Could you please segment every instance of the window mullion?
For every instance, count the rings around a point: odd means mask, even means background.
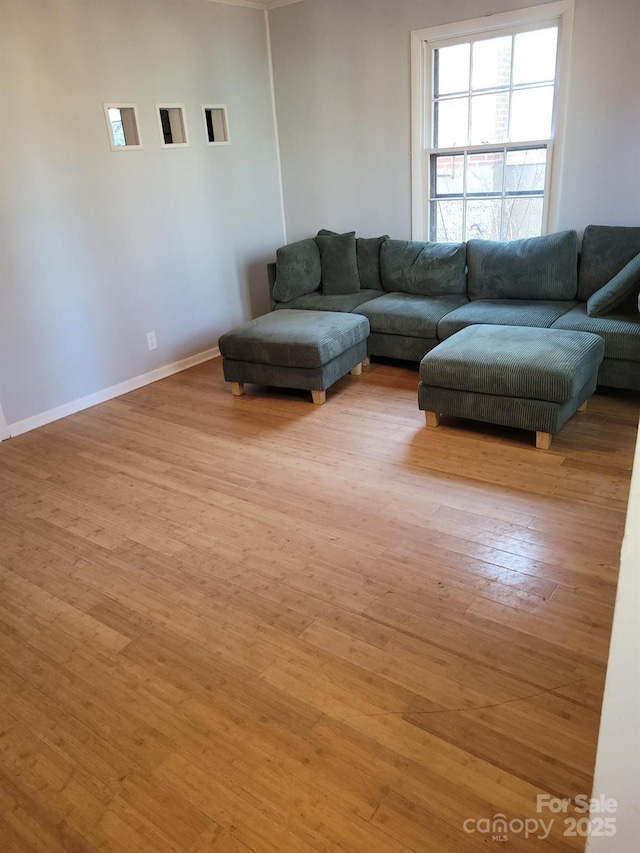
[[[469,65],[468,96],[467,132],[467,145],[469,145],[471,141],[471,123],[472,101],[472,89],[473,69],[475,53],[473,40],[470,42]]]
[[[463,165],[463,177],[462,200],[462,241],[466,241],[466,228],[467,206],[467,185],[468,163],[468,155],[465,150]]]

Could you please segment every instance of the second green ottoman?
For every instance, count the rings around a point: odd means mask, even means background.
[[[587,332],[477,324],[463,329],[431,350],[421,361],[418,394],[419,408],[426,412],[427,426],[438,426],[440,414],[449,415],[535,431],[537,447],[548,450],[552,437],[577,410],[583,408],[596,387],[598,370],[604,356],[604,340],[597,335]]]

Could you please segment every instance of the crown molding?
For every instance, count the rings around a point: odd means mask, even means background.
[[[270,9],[283,6],[290,5],[295,3],[304,2],[304,0],[265,0],[263,5],[266,9]]]
[[[231,5],[264,10],[269,10],[277,7],[289,5],[296,3],[302,2],[305,0],[208,0],[211,2],[220,3],[226,5]]]

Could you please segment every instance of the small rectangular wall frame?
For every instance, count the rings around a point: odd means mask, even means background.
[[[123,151],[143,148],[136,104],[124,103],[104,103],[103,106],[110,144],[112,151]]]
[[[156,111],[162,147],[170,148],[183,147],[188,146],[189,142],[185,111],[184,104],[166,103],[156,104]]]
[[[227,114],[227,109],[226,105],[220,105],[208,104],[202,106],[205,128],[205,136],[208,146],[226,145],[230,144],[229,128]]]

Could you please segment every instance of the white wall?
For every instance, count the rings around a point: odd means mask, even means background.
[[[265,265],[283,238],[264,12],[198,0],[4,0],[0,6],[1,147],[0,168],[0,399],[9,424],[62,405],[216,345],[218,335],[250,316],[269,309]],[[109,146],[102,103],[119,101],[138,103],[144,150],[112,153]],[[171,150],[161,148],[154,103],[185,102],[191,147]],[[232,145],[206,147],[201,104],[227,103]],[[157,332],[158,350],[148,353],[145,333]]]
[[[286,219],[289,240],[313,234],[321,227],[339,230],[357,229],[363,236],[387,233],[399,238],[410,237],[410,31],[534,5],[534,0],[308,0],[272,10],[270,16],[276,97],[282,159]],[[588,223],[640,225],[640,171],[636,154],[640,135],[640,64],[637,59],[640,12],[639,0],[576,0],[566,140],[567,150],[560,197],[559,226],[581,229]]]
[[[616,818],[616,837],[591,837],[588,847],[589,853],[629,853],[638,849],[640,836],[640,731],[638,727],[640,716],[640,626],[638,618],[640,609],[640,436],[639,432],[623,545],[601,722],[593,790],[593,798],[614,798],[617,802],[617,811],[609,815]]]
[[[640,0],[576,0],[570,94],[567,118],[565,165],[559,227],[582,227],[590,223],[640,226],[640,170],[638,162],[638,141],[640,137],[640,62],[638,56],[640,33]]]

